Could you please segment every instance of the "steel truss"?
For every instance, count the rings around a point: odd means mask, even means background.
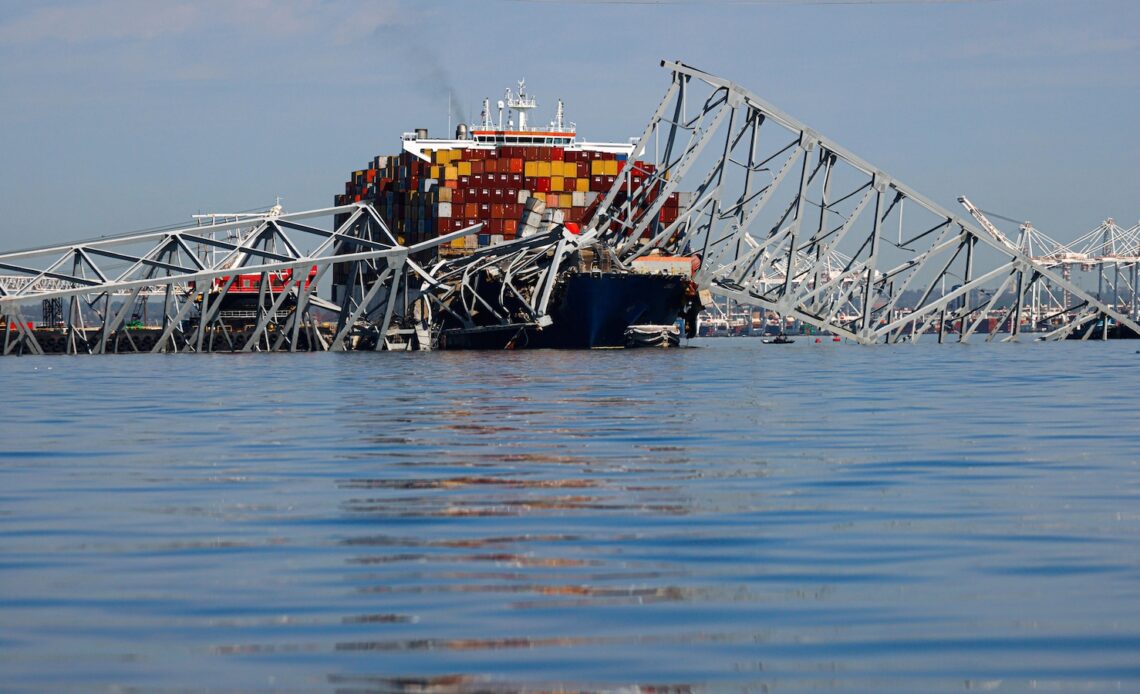
[[[974,334],[1018,336],[1026,319],[1025,300],[1038,286],[1049,285],[1068,299],[1052,315],[1036,317],[1047,338],[1063,338],[1079,330],[1082,336],[1105,335],[1110,322],[1140,332],[1134,319],[1090,294],[995,230],[983,231],[736,84],[677,62],[662,62],[672,73],[671,83],[616,181],[588,223],[626,262],[657,248],[676,253],[699,252],[704,260],[697,279],[703,288],[745,304],[760,306],[861,343],[908,341],[928,331],[966,341]],[[660,223],[660,210],[685,177],[697,180],[690,206],[670,225]],[[638,170],[635,158],[656,164],[652,171]]]
[[[277,351],[405,348],[416,301],[418,291],[408,290],[410,275],[429,275],[413,257],[481,229],[480,224],[411,246],[401,246],[374,209],[364,203],[288,214],[275,210],[229,222],[125,235],[0,255],[0,316],[4,354],[143,352]],[[236,294],[235,281],[252,275],[258,277],[257,303],[244,326],[223,318],[222,309],[227,295]],[[23,309],[44,302],[63,304],[59,324],[32,328],[25,321]],[[349,269],[342,283],[339,304],[318,299],[315,289],[337,263]],[[161,321],[149,326],[128,322],[141,301],[158,301]],[[336,318],[319,324],[315,309],[322,309]],[[274,292],[270,280],[285,281],[286,290]],[[323,228],[319,223],[340,215],[342,222]]]
[[[527,330],[542,330],[553,323],[549,311],[555,287],[563,273],[607,269],[614,264],[607,248],[598,246],[595,232],[575,234],[556,224],[539,233],[481,249],[469,255],[439,262],[424,279],[420,292],[440,314],[437,323],[444,341],[451,330],[466,332],[493,332],[507,337],[504,343],[509,345],[524,337]]]
[[[1061,244],[1039,230],[1029,222],[1017,222],[1009,218],[993,215],[1018,225],[1017,245],[1037,263],[1059,272],[1064,279],[1071,282],[1076,275],[1088,286],[1096,285],[1095,297],[1136,321],[1140,321],[1140,294],[1137,290],[1140,273],[1140,224],[1128,230],[1121,228],[1110,218],[1068,244]],[[1033,287],[1027,309],[1035,323],[1042,316],[1056,313],[1059,307],[1071,305],[1071,299],[1063,289],[1052,287],[1046,280]],[[984,229],[993,229],[994,234],[1001,235],[987,215],[963,197],[958,199]],[[1102,331],[1108,329],[1102,323]]]

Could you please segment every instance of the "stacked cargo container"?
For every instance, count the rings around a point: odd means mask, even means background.
[[[370,202],[402,241],[409,245],[483,222],[483,234],[453,241],[452,246],[440,252],[463,253],[485,245],[517,237],[524,214],[535,209],[535,200],[567,222],[583,223],[593,212],[598,201],[613,186],[626,162],[626,155],[582,146],[568,148],[553,146],[477,146],[471,141],[446,141],[449,146],[374,158],[367,169],[355,171],[334,203]],[[636,161],[630,167],[629,189],[635,191],[655,169],[652,164]],[[678,196],[674,193],[667,199],[660,212],[660,223],[669,224],[679,215]],[[651,205],[656,194],[652,190],[642,204]],[[624,201],[625,190],[618,194],[618,203]]]

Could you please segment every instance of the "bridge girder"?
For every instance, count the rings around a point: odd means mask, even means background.
[[[1140,333],[1135,319],[1078,287],[1054,267],[1034,258],[999,233],[987,233],[737,84],[683,64],[662,61],[671,74],[671,83],[615,182],[588,223],[628,261],[658,248],[673,253],[699,252],[703,258],[697,281],[715,294],[771,310],[861,343],[907,341],[933,329],[941,340],[951,333],[961,342],[980,332],[993,339],[1006,327],[1012,340],[1018,337],[1025,313],[1026,296],[1042,287],[1069,298],[1069,305],[1055,307],[1054,316],[1034,316],[1049,326],[1046,338],[1062,338],[1079,329],[1092,336],[1091,326],[1116,323]],[[691,202],[671,224],[660,223],[659,211],[685,178],[695,181]],[[652,171],[638,170],[637,159],[655,164]]]
[[[248,351],[346,348],[346,339],[363,318],[380,350],[395,314],[416,300],[419,285],[406,282],[408,275],[427,273],[409,257],[480,230],[480,224],[411,246],[401,245],[372,207],[365,203],[286,214],[275,211],[227,222],[130,234],[0,254],[0,309],[3,320],[3,353],[44,353],[44,349],[22,318],[21,307],[48,301],[67,302],[60,325],[67,353],[101,353],[107,351]],[[255,326],[236,342],[231,327],[221,320],[220,307],[240,275],[259,275],[257,308],[249,318]],[[162,298],[162,327],[141,346],[125,325],[139,297]],[[317,298],[314,291],[332,266],[340,264],[355,270],[347,275],[340,303],[334,304]],[[317,327],[312,310],[316,305],[339,314],[331,342]],[[270,291],[272,277],[285,281],[286,289],[275,293]],[[327,226],[328,218],[340,222]]]

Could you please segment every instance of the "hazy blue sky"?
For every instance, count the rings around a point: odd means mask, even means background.
[[[483,96],[495,98],[522,77],[540,101],[539,119],[549,119],[559,96],[585,139],[623,139],[639,133],[668,83],[659,59],[677,59],[738,82],[948,207],[964,192],[986,209],[1027,218],[1058,239],[1071,239],[1112,215],[1126,227],[1140,218],[1140,3],[1136,0],[996,0],[972,2],[781,1],[595,2],[492,0],[474,1],[64,0],[0,3],[0,250],[180,222],[199,211],[231,211],[269,205],[278,194],[291,211],[329,205],[348,175],[376,154],[396,152],[400,133],[422,125],[439,134],[446,128],[448,92],[454,90],[457,108],[473,119]]]

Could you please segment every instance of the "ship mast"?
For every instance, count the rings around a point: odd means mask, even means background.
[[[537,108],[537,101],[532,97],[528,97],[525,92],[525,79],[518,81],[519,90],[517,98],[513,96],[509,87],[506,92],[507,107],[518,112],[518,130],[526,130],[527,126],[527,119],[528,111]]]

